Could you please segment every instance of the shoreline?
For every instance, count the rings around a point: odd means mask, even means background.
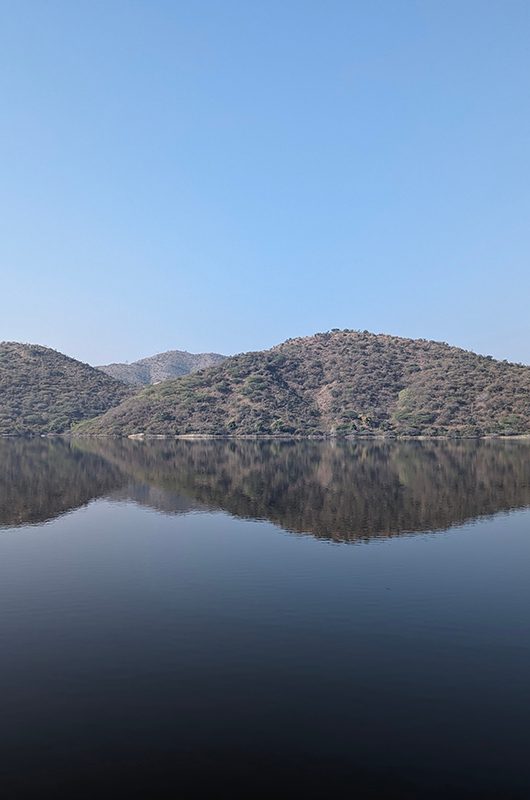
[[[154,440],[223,441],[248,440],[253,441],[347,441],[366,440],[389,441],[424,441],[493,440],[530,440],[530,433],[514,434],[454,435],[450,434],[430,435],[423,434],[413,435],[385,434],[359,434],[337,435],[332,434],[310,435],[239,434],[148,434],[141,433],[121,435],[117,434],[79,434],[67,432],[63,433],[31,434],[0,434],[0,438],[57,438],[80,439],[126,439],[134,441]]]

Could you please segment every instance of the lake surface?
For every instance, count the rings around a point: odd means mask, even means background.
[[[411,442],[240,442],[0,439],[0,797],[52,797],[267,797],[530,798],[530,443],[525,441]]]

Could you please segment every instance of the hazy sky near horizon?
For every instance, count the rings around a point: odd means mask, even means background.
[[[230,353],[267,347],[291,337],[339,327],[437,339],[502,358],[530,363],[530,3],[513,0],[338,1],[197,2],[120,0],[0,1],[0,221],[1,339],[43,343],[92,363],[134,359],[172,348]]]

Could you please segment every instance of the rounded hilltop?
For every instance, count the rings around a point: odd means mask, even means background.
[[[238,354],[207,370],[152,386],[127,399],[98,418],[77,427],[78,434],[115,435],[304,436],[388,435],[407,436],[474,436],[530,433],[530,367],[499,361],[439,342],[350,330],[333,330],[301,338],[291,339],[268,350]]]
[[[87,364],[83,363],[42,345],[13,342],[0,342],[0,435],[36,435],[62,433],[68,431],[74,423],[100,415],[123,400],[130,392],[128,387]]]

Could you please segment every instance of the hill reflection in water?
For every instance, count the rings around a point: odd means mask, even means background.
[[[192,510],[223,510],[237,517],[268,520],[286,530],[341,542],[444,529],[483,516],[530,505],[530,443],[523,440],[382,442],[376,441],[341,442],[125,440],[4,439],[0,441],[0,525],[10,527],[46,521],[101,497],[132,501],[167,513],[185,513]]]

